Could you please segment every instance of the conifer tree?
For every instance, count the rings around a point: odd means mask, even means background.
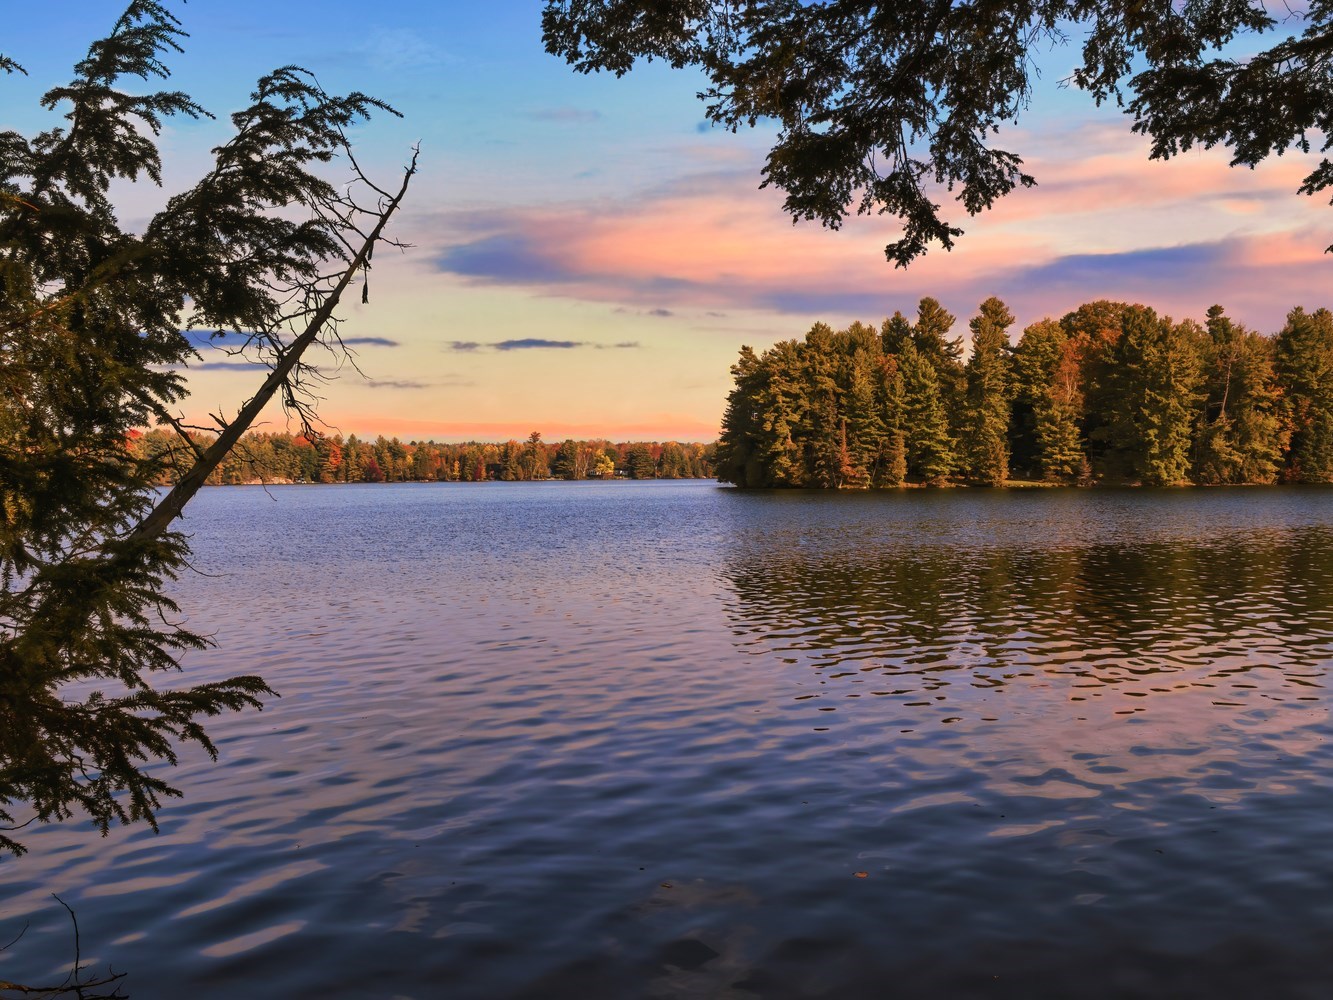
[[[1146,307],[1134,306],[1126,310],[1122,319],[1122,335],[1115,347],[1116,366],[1111,384],[1114,402],[1109,424],[1114,450],[1121,463],[1121,473],[1149,485],[1170,485],[1184,481],[1189,468],[1190,451],[1202,380],[1199,353],[1200,329],[1188,321],[1177,325]]]
[[[1068,337],[1061,326],[1048,318],[1029,325],[1023,332],[1012,356],[1011,464],[1023,475],[1043,475],[1038,453],[1037,409],[1048,395]]]
[[[1038,463],[1043,478],[1055,482],[1086,481],[1090,475],[1089,463],[1084,453],[1078,422],[1078,407],[1055,390],[1049,388],[1038,400],[1034,409],[1034,429],[1036,438]]]
[[[1085,453],[1081,426],[1084,409],[1082,382],[1083,365],[1079,349],[1087,340],[1070,338],[1061,324],[1045,319],[1026,328],[1013,357],[1015,450],[1022,449],[1023,468],[1052,482],[1084,482],[1090,478],[1090,468]]]
[[[885,320],[881,327],[881,350],[888,355],[896,355],[900,354],[904,346],[912,340],[912,325],[901,311],[895,311],[892,317]]]
[[[908,344],[899,357],[904,389],[904,410],[906,426],[906,445],[908,474],[930,485],[942,485],[957,467],[956,454],[939,379],[934,366],[919,353],[914,345]]]
[[[884,416],[876,384],[876,366],[869,351],[863,347],[857,349],[851,360],[849,386],[846,395],[847,423],[852,475],[858,485],[868,485],[880,477],[881,471],[879,467],[885,443]]]
[[[880,359],[882,368],[880,388],[880,405],[883,416],[884,433],[881,453],[877,465],[878,472],[874,486],[900,487],[907,479],[907,454],[905,428],[905,391],[898,357],[885,356]]]
[[[566,480],[574,480],[579,478],[580,452],[578,443],[573,439],[567,439],[560,444],[551,465],[551,471],[556,477]]]
[[[965,369],[967,390],[965,420],[967,433],[964,444],[967,474],[973,479],[991,485],[1000,485],[1009,477],[1009,438],[1011,383],[1007,330],[1015,319],[1001,300],[992,296],[981,304],[978,315],[971,320],[972,352]]]
[[[1288,481],[1311,483],[1333,482],[1333,315],[1326,307],[1309,314],[1299,307],[1289,313],[1284,327],[1277,337],[1278,369],[1286,397],[1285,406],[1291,430],[1290,451],[1284,476]]]
[[[808,331],[800,354],[803,361],[804,389],[808,403],[802,436],[805,450],[805,465],[812,485],[824,488],[837,488],[843,484],[845,463],[845,445],[837,360],[835,353],[836,338],[834,332],[827,324],[817,323]]]
[[[85,813],[103,833],[112,821],[153,823],[162,798],[179,794],[149,762],[175,762],[179,743],[192,742],[217,755],[199,719],[258,705],[271,689],[253,675],[171,691],[152,686],[152,674],[177,668],[180,653],[207,644],[201,636],[178,626],[165,587],[186,566],[187,540],[169,526],[275,394],[308,425],[313,416],[307,384],[319,374],[302,358],[314,342],[337,349],[335,308],[350,281],[369,267],[370,253],[406,191],[410,168],[397,195],[376,191],[368,210],[314,171],[347,151],[346,129],[385,105],[364,95],[330,96],[302,69],[286,66],[260,80],[248,106],[233,115],[234,137],[213,151],[213,166],[195,186],[175,196],[138,233],[122,227],[109,195],[113,185],[162,181],[157,137],[170,116],[202,117],[208,113],[185,94],[123,85],[167,77],[166,55],[181,50],[181,25],[160,2],[132,0],[107,37],[92,44],[69,84],[48,90],[42,107],[63,112],[65,122],[30,138],[10,130],[0,135],[0,641],[0,823],[15,824],[20,809],[43,822]],[[180,370],[198,357],[183,330],[191,326],[242,334],[248,352],[271,369],[257,392],[206,448],[172,411],[186,391]],[[136,453],[127,444],[133,430],[155,422],[173,429],[191,465],[161,499],[148,489],[175,456]],[[23,846],[0,831],[0,848],[19,853]],[[104,693],[70,694],[80,681]]]
[[[793,340],[779,343],[765,355],[765,381],[758,401],[761,433],[759,447],[760,460],[768,470],[771,485],[787,487],[801,486],[806,480],[806,471],[801,461],[801,446],[796,442],[806,415],[806,401],[802,387],[803,363],[802,346]]]
[[[930,296],[919,300],[917,320],[912,329],[912,342],[920,357],[934,368],[942,390],[951,403],[961,398],[964,382],[962,337],[948,337],[956,318],[944,309],[938,301]]]
[[[1196,481],[1209,484],[1242,483],[1271,483],[1276,479],[1285,445],[1285,432],[1278,410],[1280,398],[1273,361],[1273,342],[1234,324],[1218,304],[1208,310],[1206,327],[1209,339],[1205,349],[1205,400],[1197,444],[1194,471]]]
[[[755,404],[759,394],[760,362],[753,349],[747,345],[741,347],[739,360],[730,367],[735,386],[729,394],[722,421],[717,453],[716,471],[719,482],[729,483],[742,487],[757,487],[761,485],[761,474],[756,453],[759,422]]]

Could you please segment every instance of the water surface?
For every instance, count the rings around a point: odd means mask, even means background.
[[[707,483],[546,483],[208,489],[189,515],[198,571],[176,587],[191,626],[214,633],[218,648],[187,658],[190,681],[258,671],[283,695],[262,712],[214,721],[221,763],[191,753],[173,777],[187,795],[161,812],[161,833],[122,828],[103,841],[77,824],[26,831],[30,856],[0,863],[0,945],[31,926],[0,959],[0,978],[47,982],[66,973],[73,941],[54,890],[77,910],[85,963],[127,972],[132,997],[369,997],[1328,996],[1333,985],[1333,777],[1327,684],[1333,660],[1333,493],[1311,489],[1148,491],[923,491],[862,495],[740,493]]]

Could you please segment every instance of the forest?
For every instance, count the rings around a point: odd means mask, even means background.
[[[857,321],[841,331],[819,322],[800,340],[782,341],[760,354],[745,346],[736,364],[716,456],[717,479],[743,487],[865,488],[959,484],[996,486],[1023,481],[1088,485],[1333,483],[1333,312],[1292,309],[1277,335],[1261,335],[1231,320],[1220,305],[1208,310],[1205,322],[1172,320],[1145,306],[1101,300],[1082,305],[1057,321],[1047,317],[1029,326],[1011,343],[1012,312],[992,296],[969,322],[971,349],[965,360],[962,336],[950,336],[955,320],[934,298],[921,299],[914,322],[898,311],[877,328]]]
[[[613,443],[607,440],[570,440],[548,445],[536,431],[524,441],[511,440],[500,443],[438,443],[431,441],[401,442],[397,437],[362,440],[355,435],[311,436],[253,432],[246,435],[208,478],[208,485],[267,483],[354,483],[565,479],[614,478],[651,479],[712,478],[715,444],[639,442]],[[205,435],[193,435],[188,444],[172,430],[156,429],[131,435],[130,447],[136,458],[152,460],[159,470],[158,485],[171,485],[193,460],[195,447],[207,447],[211,440]]]

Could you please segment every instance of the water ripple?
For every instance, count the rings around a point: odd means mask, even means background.
[[[86,953],[129,972],[132,996],[681,997],[1151,995],[1326,996],[1333,979],[1326,946],[1333,928],[1333,738],[1326,687],[1333,656],[1333,510],[1320,490],[933,492],[859,496],[741,494],[698,483],[333,487],[206,491],[189,523],[202,575],[181,581],[181,607],[220,642],[186,664],[191,681],[258,670],[283,693],[262,712],[214,722],[222,764],[190,751],[173,777],[187,794],[162,812],[162,833],[120,828],[103,840],[74,825],[35,830],[29,858],[5,864],[0,941],[31,924],[20,946],[3,955],[5,978],[45,981],[68,960],[69,920],[47,895],[54,890],[76,907]]]

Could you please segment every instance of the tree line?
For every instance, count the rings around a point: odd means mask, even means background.
[[[595,478],[670,479],[713,477],[714,444],[674,442],[613,442],[603,439],[545,443],[535,431],[525,441],[448,443],[429,441],[402,442],[396,437],[361,440],[354,434],[345,437],[280,433],[248,433],[207,479],[208,485],[231,485],[261,482],[352,483],[459,481],[524,481],[554,479],[574,480]],[[171,485],[194,453],[177,432],[158,428],[132,438],[130,446],[136,458],[156,463],[158,485]],[[210,442],[206,435],[191,435],[194,444],[206,448]]]
[[[970,321],[971,351],[965,360],[962,338],[949,336],[956,320],[934,298],[921,299],[914,322],[898,311],[877,328],[857,321],[841,331],[819,322],[800,340],[786,340],[761,353],[742,347],[717,449],[717,478],[744,487],[866,488],[957,483],[998,486],[1017,478],[1075,484],[1244,484],[1333,482],[1333,312],[1294,308],[1277,335],[1263,336],[1231,320],[1220,305],[1209,309],[1205,322],[1174,321],[1143,305],[1101,300],[1082,305],[1057,321],[1048,317],[1032,324],[1011,344],[1014,317],[1001,299],[991,297]]]

